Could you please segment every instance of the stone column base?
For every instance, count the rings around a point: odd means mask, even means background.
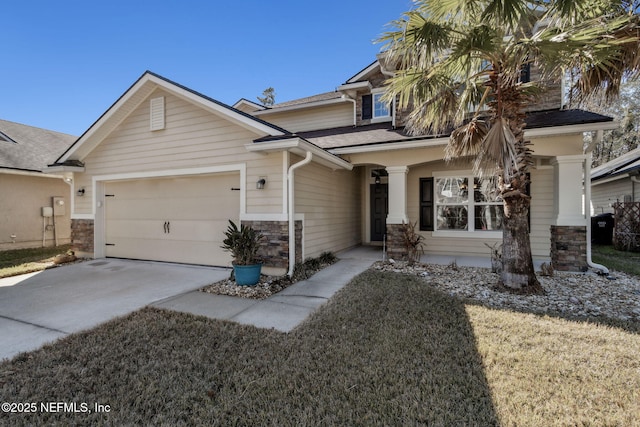
[[[265,235],[260,249],[258,253],[266,267],[284,268],[288,268],[289,248],[288,221],[244,221],[243,219],[242,224],[251,227]],[[296,246],[295,250],[296,258],[296,263],[302,262],[302,221],[295,221],[295,238]]]
[[[403,225],[401,224],[386,224],[386,231],[387,235],[386,239],[387,253],[387,257],[396,260],[407,260],[408,254],[404,242],[403,233],[402,229]]]
[[[588,270],[586,255],[587,244],[586,239],[586,226],[557,226],[551,225],[551,261],[554,269],[560,271],[570,271],[583,272]]]
[[[94,220],[88,219],[71,219],[71,240],[72,250],[78,255],[89,256],[93,257],[94,251]]]

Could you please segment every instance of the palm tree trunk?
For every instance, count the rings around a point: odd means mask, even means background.
[[[524,129],[526,125],[523,105],[525,100],[519,90],[514,85],[507,85],[500,87],[500,78],[493,80],[498,87],[499,98],[502,104],[496,109],[497,113],[508,120],[510,129],[515,138],[515,164],[503,166],[509,168],[509,183],[500,178],[499,185],[504,202],[502,259],[503,267],[500,280],[502,286],[519,293],[534,294],[545,293],[536,276],[533,264],[530,240],[529,217],[531,198],[528,193],[529,175],[529,169],[533,163],[532,151],[529,147],[530,143],[524,140]]]
[[[533,265],[529,229],[529,210],[530,200],[526,197],[514,196],[504,198],[504,208],[502,256],[503,267],[500,280],[503,287],[522,293],[542,293],[543,289],[537,279]]]

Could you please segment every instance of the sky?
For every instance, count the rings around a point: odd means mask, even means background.
[[[206,1],[176,0],[6,0],[3,4],[3,22],[0,34],[2,59],[0,70],[0,119],[80,136],[145,72],[149,70],[230,106],[242,97],[254,101],[268,87],[274,87],[277,103],[331,91],[374,61],[382,46],[373,42],[390,28],[388,24],[413,7],[412,0],[323,0],[319,1],[265,0],[212,0]]]

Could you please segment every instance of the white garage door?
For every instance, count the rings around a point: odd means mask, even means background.
[[[239,173],[199,176],[131,180],[105,183],[105,252],[107,257],[113,257],[207,265],[229,266],[231,259],[229,254],[220,249],[229,218],[238,224],[240,202]]]

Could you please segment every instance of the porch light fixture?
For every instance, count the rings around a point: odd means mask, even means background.
[[[266,183],[266,179],[264,178],[260,178],[256,183],[256,189],[262,190],[263,189],[264,189]]]
[[[85,195],[85,188],[83,187],[77,190],[77,196],[81,197]]]
[[[375,176],[375,181],[374,179],[375,184],[380,184],[381,180],[380,176]]]

